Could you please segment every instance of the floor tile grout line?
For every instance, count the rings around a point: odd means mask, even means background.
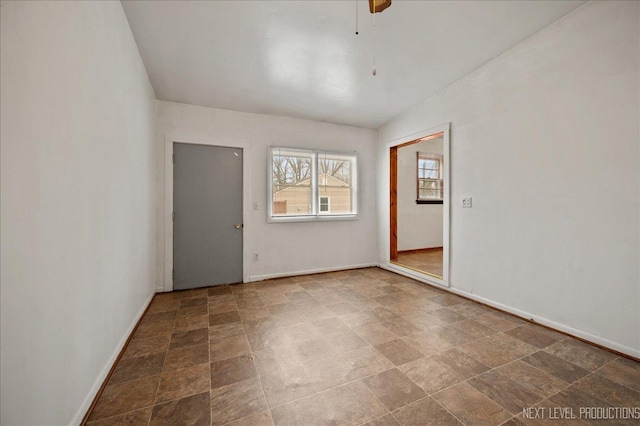
[[[465,425],[468,425],[464,422],[450,410],[439,401],[434,398],[430,395],[427,396],[430,398],[436,403],[440,406],[447,412],[451,415],[463,425],[467,426]]]
[[[106,417],[91,421],[92,422],[87,422],[87,426],[89,426],[92,424],[105,421],[133,413],[137,411],[142,410],[149,408],[153,408],[154,404],[144,406],[140,407],[113,415],[108,417]],[[148,377],[152,377],[154,376],[150,376]],[[150,412],[150,416],[151,418],[151,414]]]
[[[258,379],[267,410],[271,423],[275,425],[272,414],[269,407],[261,377],[258,371],[257,366],[255,362],[255,355],[248,338],[248,334],[245,329],[243,324],[244,320],[243,321],[241,317],[240,321],[243,331],[243,335],[248,345],[251,356],[251,360]],[[248,415],[227,423],[227,424],[241,419],[256,413],[252,413]],[[236,304],[236,307],[240,310],[238,306],[234,294],[234,300]],[[257,298],[260,298],[259,293]]]
[[[573,386],[580,381],[596,374],[595,371],[591,372],[590,370],[589,374],[586,375],[576,380],[565,387],[561,390],[555,393],[548,398],[545,399],[545,400],[550,398],[564,391]],[[606,405],[610,405],[609,403],[594,395],[581,389],[577,389],[580,391],[585,393],[590,396],[590,397],[598,400]]]
[[[599,371],[607,365],[611,363],[620,358],[623,359],[626,359],[622,357],[618,357],[602,365],[588,375],[583,377],[578,380],[581,380],[591,375],[597,375],[612,382],[616,384],[624,387],[627,389],[640,394],[640,390],[635,389],[622,383],[617,382],[599,373]]]
[[[506,363],[492,368],[488,370],[469,378],[456,383],[431,394],[428,396],[432,396],[438,393],[442,392],[462,383],[466,383],[473,387],[473,388],[477,390],[474,386],[469,383],[472,380],[482,375],[498,369],[507,365],[520,361],[527,362],[522,360],[535,353],[543,351],[544,348],[536,348],[537,350],[531,353],[524,355]],[[528,365],[546,374],[548,374],[559,379],[568,384],[560,389],[547,397],[543,397],[534,404],[539,404],[566,390],[573,385],[579,381],[591,375],[595,374],[595,371],[592,372],[586,369],[590,373],[570,383],[567,382],[541,369],[536,366],[526,363]],[[495,403],[506,411],[507,413],[512,414],[512,417],[516,417],[518,415],[513,415],[509,410],[497,401],[482,392],[479,391],[480,393],[491,401]],[[467,355],[471,357],[477,361],[483,363],[472,356],[467,354]],[[507,378],[515,383],[511,378]],[[534,394],[540,397],[542,396],[538,394]],[[570,363],[578,367],[576,364]],[[563,359],[566,362],[570,362]],[[591,394],[588,395],[592,396]]]
[[[520,360],[532,354],[527,354],[512,360],[504,364],[497,366],[471,377],[464,379],[449,386],[432,393],[428,396],[432,396],[438,393],[440,393],[456,386],[462,383],[466,383],[474,389],[477,390],[474,386],[469,383],[472,380],[482,375],[498,369],[502,367],[513,363]],[[482,392],[478,390],[481,394],[502,408],[508,413],[511,414],[509,410],[498,402]],[[536,404],[547,399],[548,398],[542,397],[538,394],[534,394],[541,398]],[[481,364],[486,365],[470,355],[465,353],[465,355],[469,356]],[[515,383],[511,378],[506,378]],[[556,393],[552,394],[555,395]],[[535,353],[539,351],[534,352]]]
[[[558,391],[545,398],[541,401],[537,402],[536,405],[538,405],[543,402],[547,401],[554,405],[556,404],[549,400],[554,396],[559,394],[565,391],[572,386],[577,382],[582,379],[582,378],[587,377],[593,373],[590,373],[585,376],[570,383],[563,387]],[[587,424],[586,422],[581,419],[576,419],[580,422],[578,423],[583,423]],[[534,366],[532,367],[536,368],[538,367]],[[545,371],[543,370],[539,370],[543,372]],[[566,380],[565,383],[567,383]]]
[[[509,410],[493,399],[487,395],[482,392],[478,390],[472,385],[468,382],[484,374],[488,373],[501,367],[509,364],[521,359],[520,357],[509,362],[496,367],[491,368],[476,375],[459,381],[451,385],[432,393],[427,394],[437,402],[440,403],[437,399],[433,397],[434,395],[445,391],[463,383],[466,383],[474,389],[481,393],[485,397],[492,402],[496,404],[504,410],[509,414],[513,416]],[[465,355],[469,356],[478,362],[485,364],[469,355],[465,353]],[[545,399],[542,397],[541,401]],[[514,381],[510,379],[510,377],[509,380]],[[447,408],[443,406],[445,409]],[[461,423],[465,424],[464,422]]]
[[[379,420],[388,415],[391,415],[391,412],[388,412],[384,414],[384,415],[370,419],[356,425],[357,426],[362,426],[366,425],[371,422]]]
[[[391,411],[380,399],[366,384],[367,383],[363,383],[364,385],[367,389],[381,405],[387,412],[384,414],[391,414]],[[372,377],[381,373],[376,373],[366,377]],[[362,381],[363,378],[359,380]],[[384,371],[388,371],[390,370],[386,370]]]
[[[257,366],[255,362],[255,357],[254,350],[249,343],[249,348],[251,353],[252,359],[253,364],[256,371],[256,375],[260,384],[260,386],[265,403],[268,414],[272,424],[275,425],[275,421],[274,421],[272,412],[271,411],[264,387],[261,375],[259,374]],[[244,334],[248,342],[248,337],[246,331]]]
[[[418,402],[427,399],[431,399],[448,413],[454,418],[462,424],[466,426],[466,423],[459,419],[457,416],[441,403],[438,401],[425,391],[426,395],[419,399],[411,402],[388,413],[399,423],[400,423],[396,416],[395,417],[393,413],[407,406]]]
[[[607,378],[597,373],[601,369],[606,365],[612,362],[621,357],[615,358],[592,371],[586,368],[564,359],[559,357],[544,350],[547,348],[538,348],[538,351],[533,353],[544,352],[551,355],[555,356],[560,359],[570,364],[588,371],[588,374],[585,375],[574,381],[569,383],[564,380],[554,376],[555,377],[568,384],[559,391],[542,400],[547,400],[552,397],[574,385],[579,381],[584,379],[592,375],[596,374],[617,384],[626,387],[626,388],[636,392],[640,392],[615,381]],[[534,365],[527,363],[530,366],[542,372],[553,376],[553,375]],[[521,357],[509,363],[521,360],[526,357],[533,354],[529,354]]]
[[[435,403],[442,407],[444,410],[450,414],[463,425],[468,425],[464,421],[457,416],[449,409],[443,404],[439,401],[434,398],[430,395],[427,396],[432,399]]]
[[[512,417],[500,423],[498,426],[501,426],[506,424],[512,420],[516,419],[518,417],[516,416],[512,416]]]
[[[166,372],[164,370],[164,362],[163,365],[163,370],[157,375],[161,377],[160,378],[158,386],[152,407],[158,406],[158,395],[160,384],[162,380],[162,374],[172,373],[187,369],[195,366],[177,368]],[[175,325],[178,319],[177,314],[180,310],[181,303],[185,300],[183,295],[180,299],[180,303],[176,312],[176,316],[174,319],[173,328],[172,326],[171,336],[169,344],[165,353],[165,361],[169,351],[172,338],[176,331]],[[164,404],[178,401],[184,398],[196,395],[195,393],[190,395],[184,396],[171,399],[172,400],[163,401],[162,404]],[[149,419],[148,424],[149,425],[152,419],[153,409]],[[188,345],[184,347],[187,348],[195,345]],[[210,368],[209,366],[209,383],[210,381]],[[209,400],[210,398],[210,390],[211,386],[209,386]],[[194,331],[192,330],[187,330],[183,332]],[[208,302],[207,304],[207,314],[208,312]],[[207,346],[207,350],[209,354],[209,349]],[[209,336],[206,341],[209,341]],[[191,299],[198,299],[195,297]],[[210,353],[209,358],[210,360]],[[208,332],[208,326],[207,329]]]
[[[346,382],[340,384],[326,389],[321,390],[317,392],[294,399],[272,407],[270,407],[270,410],[285,405],[310,397],[314,396],[321,393],[346,385],[372,377],[381,373],[387,371],[394,369],[398,369],[402,374],[404,374],[399,368],[399,366],[395,365],[393,362],[389,361],[393,367],[379,372],[357,378],[353,380]],[[388,360],[381,352],[376,349],[373,345],[368,345],[371,347],[383,357]],[[327,358],[318,358],[316,361],[329,359]],[[389,414],[391,411],[387,409],[383,403],[383,405]],[[430,396],[425,390],[425,396]],[[360,349],[356,349],[356,350],[348,352],[354,352]],[[412,380],[407,377],[410,380],[415,384]],[[421,387],[416,384],[421,389]],[[304,365],[301,367],[304,368]]]
[[[271,409],[275,408],[309,397],[316,395],[323,392],[337,388],[344,385],[350,384],[357,381],[373,376],[380,373],[375,373],[368,375],[346,382],[340,384],[329,388],[318,391],[312,394],[306,395],[284,403],[278,405],[270,408]],[[328,356],[323,358],[319,358],[312,361],[320,361],[325,360],[330,358]],[[302,363],[301,366],[304,370],[305,367]],[[392,363],[394,368],[398,367]],[[372,347],[375,350],[380,353],[377,349]],[[390,368],[383,371],[387,371],[392,368]],[[352,350],[348,352],[353,352]],[[266,398],[266,392],[265,395]]]
[[[164,365],[166,362],[166,358],[168,354],[173,336],[175,328],[175,323],[177,319],[177,314],[179,310],[183,299],[184,301],[184,294],[179,300],[178,306],[176,310],[176,317],[174,317],[171,333],[169,341],[163,362],[163,366],[159,375],[159,378],[155,393],[153,402],[152,407],[156,406],[159,389],[162,381],[162,372],[164,369]],[[149,418],[146,425],[150,425],[153,415],[154,408],[152,408]]]
[[[304,399],[309,398],[328,391],[347,385],[357,382],[366,378],[372,377],[380,373],[373,373],[373,374],[365,376],[346,382],[340,384],[335,386],[318,391],[314,393],[297,398],[283,403],[269,408],[271,410],[284,406]],[[383,371],[388,371],[387,369]],[[384,408],[386,408],[383,403]]]

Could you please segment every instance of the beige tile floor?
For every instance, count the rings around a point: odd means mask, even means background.
[[[410,425],[587,424],[581,420],[550,420],[547,413],[570,407],[577,416],[579,407],[640,406],[640,364],[633,361],[406,278],[375,268],[273,280],[256,283],[160,294],[155,297],[89,419],[91,425],[297,425]],[[544,408],[546,419],[523,419],[523,407]],[[638,424],[636,419],[606,424]]]

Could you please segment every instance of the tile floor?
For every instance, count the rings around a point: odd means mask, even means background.
[[[417,251],[403,252],[399,252],[397,260],[394,263],[416,269],[441,277],[443,270],[443,248],[436,248],[434,249],[426,249]]]
[[[156,295],[89,419],[91,425],[139,424],[198,425],[411,425],[586,424],[579,420],[524,420],[522,407],[551,409],[586,406],[640,406],[640,364],[573,339],[378,268],[364,269]],[[607,424],[638,424],[633,420]]]

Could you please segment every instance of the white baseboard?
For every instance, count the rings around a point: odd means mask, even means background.
[[[640,350],[635,349],[609,340],[593,334],[550,320],[546,318],[499,303],[455,288],[444,288],[451,292],[482,303],[512,314],[518,317],[538,323],[559,331],[578,337],[587,341],[618,352],[640,359]]]
[[[378,267],[397,274],[402,275],[427,284],[432,285],[437,287],[448,288],[449,286],[448,282],[445,283],[443,280],[432,277],[427,274],[423,274],[411,269],[403,267],[404,266],[394,264],[392,265],[379,264]]]
[[[104,367],[95,381],[89,393],[81,406],[74,416],[71,425],[80,425],[87,411],[90,407],[94,399],[112,367],[127,341],[133,330],[151,302],[155,293],[152,293],[148,298],[139,311],[131,324],[124,334],[122,338]]]
[[[343,266],[326,268],[322,268],[310,270],[306,270],[286,272],[268,274],[258,275],[253,275],[249,277],[249,282],[253,282],[266,280],[270,279],[294,276],[306,275],[329,272],[333,272],[345,270],[365,268],[370,267],[375,267],[379,265],[376,263],[368,263],[364,264],[346,265]]]
[[[486,298],[452,287],[445,287],[429,280],[428,277],[424,277],[391,268],[384,264],[379,264],[380,268],[417,280],[457,295],[463,296],[469,299],[474,300],[495,308],[512,314],[518,317],[538,323],[559,331],[578,337],[587,341],[618,352],[640,359],[640,350],[629,347],[589,333],[584,331],[567,326],[525,311],[520,310]]]

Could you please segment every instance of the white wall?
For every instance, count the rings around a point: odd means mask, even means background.
[[[154,291],[155,222],[154,217],[154,134],[155,98],[120,2],[1,2],[1,137],[1,424],[68,424],[80,421],[138,315]]]
[[[443,247],[443,204],[417,204],[417,152],[443,155],[443,138],[437,138],[398,148],[398,186],[397,191],[398,213],[398,250],[408,250]]]
[[[246,113],[168,102],[158,101],[158,128],[157,147],[163,147],[166,139],[245,147],[244,155],[249,166],[248,196],[244,199],[250,204],[244,223],[247,252],[244,260],[245,276],[250,280],[258,280],[280,275],[288,275],[313,271],[376,264],[377,256],[375,197],[376,161],[376,132],[372,130],[282,117]],[[358,158],[359,218],[354,221],[343,221],[300,223],[267,223],[267,155],[269,146],[280,146],[357,152]],[[165,158],[162,152],[157,159],[158,170],[157,183],[157,215],[159,222],[168,219],[164,209],[165,187]],[[157,269],[159,292],[165,287],[163,258],[159,255]],[[159,226],[157,251],[163,254],[165,247],[164,228]],[[259,261],[253,261],[252,253],[259,253]],[[255,201],[258,205],[258,211],[251,208]]]
[[[618,350],[640,357],[639,142],[640,99],[639,88],[640,15],[638,2],[589,2],[588,4],[383,126],[379,131],[378,211],[379,215],[379,260],[388,260],[388,157],[384,143],[447,122],[451,122],[451,285],[454,290],[473,295]],[[473,208],[461,209],[463,195],[473,196]]]

